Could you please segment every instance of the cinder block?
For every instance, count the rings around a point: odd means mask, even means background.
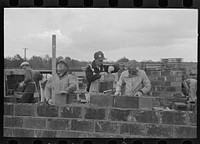
[[[188,138],[197,138],[197,127],[190,127],[186,126],[188,127],[184,126],[178,126],[174,127],[174,138],[185,138],[183,139]]]
[[[153,106],[153,99],[156,99],[153,97],[139,97],[139,109],[145,109],[152,110]]]
[[[69,124],[69,120],[65,119],[47,119],[47,129],[52,130],[69,130],[70,125]]]
[[[34,130],[24,129],[13,129],[13,137],[34,137]]]
[[[108,133],[118,134],[119,133],[119,129],[120,127],[118,123],[106,121],[96,121],[95,124],[95,132],[99,132]]]
[[[108,119],[112,121],[131,121],[132,120],[131,111],[132,110],[128,110],[116,109],[110,109],[109,114],[109,115]]]
[[[180,82],[171,82],[171,86],[174,87],[181,87],[182,85],[182,83]]]
[[[61,106],[60,109],[60,116],[64,118],[81,118],[82,116],[81,117],[82,108],[80,107],[73,107],[65,106]]]
[[[13,131],[12,133],[13,129],[9,128],[3,128],[3,137],[12,137],[12,136]]]
[[[18,116],[36,116],[36,105],[32,104],[16,104],[14,107],[15,115]]]
[[[145,124],[131,124],[123,123],[122,125],[121,123],[120,130],[120,134],[132,135],[136,135],[145,136],[146,134]]]
[[[165,111],[161,112],[162,123],[164,124],[175,125],[187,125],[187,114],[184,112],[176,112],[168,111]]]
[[[133,118],[134,122],[145,123],[159,123],[159,117],[156,112],[157,111],[138,110],[134,110],[132,111],[133,115]]]
[[[91,95],[90,98],[90,103],[101,107],[113,107],[114,101],[114,96],[110,96],[102,94],[100,95]]]
[[[14,104],[10,103],[4,103],[4,115],[13,115]]]
[[[45,129],[46,125],[46,119],[44,118],[36,118],[32,117],[34,118],[29,117],[28,118],[24,118],[24,127],[27,128],[41,129]]]
[[[99,109],[95,108],[89,107],[91,108],[85,108],[85,119],[90,119],[101,120],[105,120],[106,118],[106,109],[102,108],[97,108]]]
[[[84,120],[74,119],[75,120],[71,120],[71,130],[82,131],[86,131],[93,132],[94,130],[94,121],[88,121]]]
[[[173,127],[168,125],[159,125],[147,124],[146,127],[147,132],[147,136],[151,137],[152,138],[173,138]]]
[[[189,114],[189,125],[196,126],[197,126],[197,114],[193,112],[192,112],[190,113]]]
[[[23,125],[23,119],[19,117],[16,117],[4,116],[4,127],[22,127]]]
[[[58,117],[58,111],[59,107],[57,106],[52,106],[45,104],[41,104],[43,105],[37,105],[37,115],[43,117]]]
[[[139,98],[137,97],[123,96],[116,96],[114,100],[114,107],[121,108],[138,108],[139,104]]]
[[[40,130],[35,130],[35,137],[40,138],[56,138],[57,132],[58,131],[54,131]]]

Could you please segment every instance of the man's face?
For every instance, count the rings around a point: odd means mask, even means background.
[[[99,59],[96,59],[95,62],[98,67],[103,64],[103,60]]]
[[[138,71],[137,68],[138,67],[133,66],[132,67],[128,67],[128,70],[131,75],[136,75]]]
[[[22,68],[24,70],[26,70],[28,67],[28,65],[23,65]]]
[[[57,73],[60,75],[64,74],[67,70],[67,66],[65,64],[61,63],[58,64],[56,70],[57,68]]]

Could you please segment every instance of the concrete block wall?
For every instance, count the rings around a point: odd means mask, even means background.
[[[4,137],[55,137],[60,138],[79,137],[90,137],[101,138],[105,137],[120,138],[168,138],[196,138],[197,132],[197,126],[196,122],[197,120],[196,113],[191,112],[187,111],[160,111],[156,110],[140,109],[132,107],[125,107],[125,102],[127,102],[127,98],[118,97],[115,99],[111,95],[106,97],[102,97],[102,101],[107,103],[101,106],[97,104],[79,104],[60,106],[50,106],[46,104],[22,104],[4,103],[4,119],[3,123],[4,127],[3,131]],[[116,100],[117,102],[113,104],[112,101]],[[130,102],[129,104],[135,104]]]

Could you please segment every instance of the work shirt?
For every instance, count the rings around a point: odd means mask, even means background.
[[[187,91],[189,96],[189,101],[195,101],[197,98],[196,91],[197,93],[197,80],[195,79],[190,79],[192,78],[188,79],[187,79],[183,81],[183,84]]]
[[[145,94],[151,90],[151,85],[149,80],[145,72],[146,71],[140,70],[138,70],[137,74],[132,76],[132,74],[131,76],[128,70],[127,70],[123,72],[122,73],[120,77],[118,83],[117,81],[116,90],[118,92],[120,92],[124,95],[128,96],[132,96],[137,92],[140,90],[141,90],[143,94]],[[123,87],[125,87],[125,92],[123,94],[122,90]]]
[[[54,91],[55,89],[55,94],[56,94],[60,91],[66,91],[68,94],[73,92],[77,89],[76,84],[76,77],[72,75],[68,74],[63,75],[65,76],[59,77],[57,74],[55,77],[55,86]],[[45,88],[45,99],[48,100],[50,98],[52,98],[52,76],[47,82]]]
[[[25,69],[24,84],[28,84],[30,82],[34,82],[33,79],[33,73],[34,71],[30,68],[26,68],[28,69]]]
[[[87,84],[87,92],[89,92],[92,81],[93,83],[96,79],[97,80],[101,78],[100,72],[107,72],[108,74],[108,69],[110,65],[102,65],[98,68],[96,65],[95,60],[94,62],[93,60],[92,65],[88,65],[85,72],[86,72],[86,78],[88,83]],[[113,65],[114,69],[114,71],[112,71],[112,73],[117,72],[119,69],[117,66]]]

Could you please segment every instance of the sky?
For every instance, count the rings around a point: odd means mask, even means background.
[[[23,48],[27,48],[26,57],[30,58],[34,55],[39,56],[52,55],[52,35],[56,34],[56,56],[70,57],[70,58],[82,61],[92,61],[94,58],[94,53],[98,51],[102,51],[107,59],[107,61],[115,61],[123,57],[125,57],[131,60],[134,59],[140,61],[147,60],[160,61],[160,58],[183,58],[183,61],[193,62],[197,62],[198,11],[194,9],[125,9],[93,8],[89,9],[81,8],[53,8],[4,8],[4,57],[11,56],[18,54],[24,57],[24,52]]]

